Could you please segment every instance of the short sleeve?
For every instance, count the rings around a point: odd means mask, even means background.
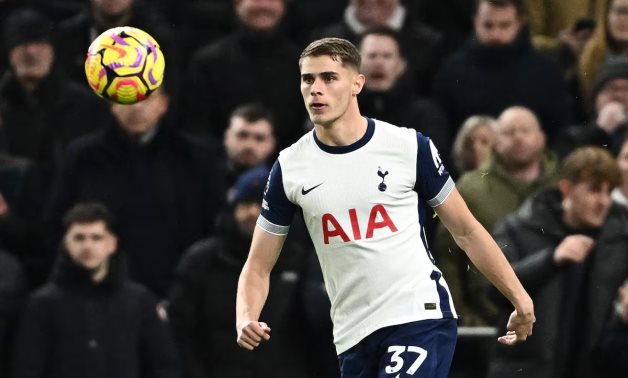
[[[261,213],[257,221],[257,225],[269,233],[277,235],[285,235],[289,232],[290,225],[297,207],[297,206],[288,200],[284,188],[281,167],[279,161],[276,161],[273,166],[269,175],[264,194]]]
[[[437,149],[433,142],[427,137],[420,133],[417,133],[417,165],[416,180],[414,190],[432,207],[436,207],[442,204],[454,188],[454,183],[445,167]]]

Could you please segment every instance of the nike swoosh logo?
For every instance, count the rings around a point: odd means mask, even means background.
[[[318,187],[322,185],[324,183],[321,183],[317,185],[306,190],[303,186],[301,191],[302,195],[306,195],[307,194]]]

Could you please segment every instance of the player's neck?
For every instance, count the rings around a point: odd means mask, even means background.
[[[368,123],[367,119],[365,118],[356,110],[350,114],[346,114],[342,117],[327,125],[315,125],[316,136],[321,143],[330,146],[345,146],[350,145],[361,139],[365,134],[367,129]]]

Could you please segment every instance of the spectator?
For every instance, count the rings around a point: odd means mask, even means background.
[[[583,96],[587,99],[591,99],[593,82],[598,74],[601,66],[606,61],[620,55],[625,56],[627,53],[626,46],[628,42],[628,33],[625,31],[628,26],[628,20],[626,16],[628,13],[628,1],[624,0],[606,0],[601,2],[606,7],[599,15],[596,29],[594,34],[585,46],[579,64],[579,78]]]
[[[32,9],[19,9],[12,14],[4,25],[4,42],[9,54],[10,69],[0,81],[0,114],[2,121],[0,128],[0,148],[4,153],[28,159],[41,165],[49,175],[61,158],[60,152],[70,140],[102,126],[108,112],[106,106],[89,91],[69,82],[58,72],[56,59],[59,55],[53,46],[51,40],[53,24],[46,16]]]
[[[370,28],[387,27],[396,31],[399,35],[401,49],[407,53],[409,79],[412,83],[411,87],[416,94],[424,95],[429,92],[433,70],[439,63],[442,55],[441,47],[442,37],[438,32],[413,19],[399,0],[349,0],[349,5],[345,8],[343,20],[332,24],[314,32],[312,40],[324,37],[336,37],[346,39],[357,45],[361,35]]]
[[[104,127],[112,118],[107,106],[89,90],[66,79],[59,70],[58,53],[51,42],[53,25],[46,16],[31,8],[20,8],[11,14],[3,25],[4,45],[7,50],[10,67],[0,80],[0,153],[29,169],[19,168],[20,182],[3,180],[0,192],[7,190],[3,195],[7,201],[7,210],[0,215],[0,242],[7,249],[20,256],[32,284],[41,284],[51,264],[43,262],[45,246],[42,242],[43,229],[41,215],[49,194],[54,172],[58,170],[63,159],[62,152],[70,141],[80,136]],[[24,262],[27,255],[30,262]],[[17,186],[9,187],[12,182]]]
[[[497,119],[496,138],[492,153],[486,163],[475,170],[466,173],[457,181],[456,186],[477,220],[489,231],[508,214],[514,211],[530,196],[537,191],[554,183],[557,171],[557,160],[554,154],[545,148],[545,137],[535,116],[530,110],[520,107],[512,107],[504,111]],[[458,309],[462,325],[494,325],[495,309],[479,289],[483,282],[474,269],[470,269],[470,263],[456,246],[452,238],[448,236],[445,227],[439,224],[436,235],[435,252],[441,259],[441,269],[448,282]]]
[[[569,154],[564,161],[558,188],[551,188],[531,198],[518,210],[497,225],[494,232],[495,238],[524,285],[532,294],[538,315],[533,338],[524,345],[506,350],[498,346],[492,359],[488,378],[521,376],[539,378],[594,377],[598,374],[592,367],[592,351],[599,340],[604,325],[613,308],[613,301],[617,295],[617,290],[628,275],[628,219],[624,209],[611,203],[610,192],[621,179],[615,160],[608,151],[595,147],[584,147]],[[507,318],[506,307],[502,307],[500,318]]]
[[[14,340],[13,336],[17,319],[17,316],[20,312],[23,298],[26,294],[26,282],[19,262],[6,252],[0,250],[0,376],[5,377],[9,377],[9,365],[11,353],[11,348]]]
[[[495,119],[489,116],[476,115],[470,117],[465,121],[455,137],[453,144],[452,159],[457,175],[461,175],[469,171],[475,170],[485,163],[488,159],[496,139],[496,134],[497,124]]]
[[[269,110],[258,104],[244,104],[235,109],[231,115],[229,125],[224,134],[223,144],[227,155],[226,165],[227,187],[231,187],[235,182],[237,177],[245,171],[259,165],[267,165],[271,157],[275,154],[274,117]]]
[[[557,63],[533,49],[523,18],[521,0],[479,0],[474,15],[474,23],[475,37],[448,59],[437,76],[435,87],[436,95],[453,125],[461,125],[463,121],[471,115],[480,114],[496,116],[509,106],[520,105],[528,108],[540,118],[541,125],[549,140],[553,140],[558,131],[573,122],[573,105]]]
[[[563,131],[552,148],[562,157],[566,155],[576,148],[586,145],[602,147],[607,147],[616,152],[620,146],[622,135],[626,132],[628,119],[625,117],[628,112],[628,56],[614,59],[603,64],[599,71],[592,88],[591,109],[591,118],[586,124],[572,126]]]
[[[225,129],[229,123],[229,118],[234,109],[243,103],[256,102],[263,104],[276,115],[275,132],[278,146],[282,148],[291,144],[303,134],[304,130],[300,130],[299,126],[304,124],[305,116],[301,100],[295,90],[299,85],[299,72],[296,63],[300,52],[297,46],[279,30],[280,23],[285,14],[286,6],[285,0],[236,0],[234,4],[239,26],[235,32],[202,48],[193,55],[187,73],[186,91],[183,98],[181,117],[186,119],[185,125],[197,134],[213,136],[217,139],[222,138]]]
[[[142,101],[132,105],[112,104],[112,110],[117,120],[104,130],[79,139],[68,148],[63,170],[58,178],[51,203],[50,220],[56,223],[62,214],[74,203],[81,201],[99,201],[105,204],[120,222],[120,238],[123,248],[128,251],[130,276],[162,297],[167,293],[180,255],[195,241],[212,234],[215,213],[220,207],[225,196],[223,164],[212,149],[180,133],[168,113],[172,95],[171,82],[164,82],[161,88]]]
[[[156,39],[167,60],[168,74],[171,78],[176,75],[178,56],[178,51],[174,45],[174,39],[172,32],[155,7],[145,0],[89,0],[89,4],[79,13],[74,16],[59,23],[57,47],[59,57],[62,61],[62,66],[70,78],[80,83],[86,84],[84,65],[86,53],[92,41],[103,32],[113,27],[128,26],[137,27],[147,32]]]
[[[416,96],[411,80],[409,80],[406,59],[400,44],[399,35],[392,29],[384,27],[367,30],[361,37],[359,48],[362,59],[361,69],[366,78],[365,86],[358,96],[359,105],[364,115],[404,127],[412,128],[431,138],[444,156],[448,156],[450,148],[450,138],[449,127],[446,117],[438,107],[430,101]]]
[[[229,208],[221,215],[216,236],[199,242],[192,246],[183,258],[177,270],[177,277],[171,292],[169,314],[180,348],[185,370],[185,377],[211,377],[234,378],[248,377],[269,378],[293,378],[310,377],[313,366],[309,364],[314,354],[306,353],[307,341],[306,332],[303,328],[300,286],[305,267],[306,250],[292,243],[286,245],[288,253],[280,257],[269,282],[275,290],[271,294],[264,309],[265,317],[272,319],[280,329],[274,330],[273,343],[253,354],[239,348],[233,341],[233,318],[238,278],[247,256],[254,228],[261,209],[262,196],[269,172],[268,167],[259,167],[245,171],[237,180],[229,202]]]
[[[74,206],[65,216],[65,232],[62,251],[59,256],[55,270],[48,283],[30,296],[17,333],[15,351],[14,378],[42,378],[49,377],[82,378],[93,376],[113,378],[151,377],[160,378],[178,377],[176,353],[168,328],[163,319],[159,317],[156,299],[144,288],[129,281],[124,270],[124,258],[117,249],[117,237],[112,227],[111,219],[104,206],[94,203],[82,203]]]

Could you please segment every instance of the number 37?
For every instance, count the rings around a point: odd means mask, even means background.
[[[388,352],[392,353],[391,360],[391,365],[385,366],[385,372],[388,374],[394,374],[398,372],[402,369],[405,362],[401,355],[401,354],[405,352],[410,353],[416,353],[418,356],[411,365],[405,372],[409,375],[414,375],[414,374],[425,360],[427,356],[428,352],[424,349],[420,347],[414,346],[403,346],[393,345],[388,348]]]

